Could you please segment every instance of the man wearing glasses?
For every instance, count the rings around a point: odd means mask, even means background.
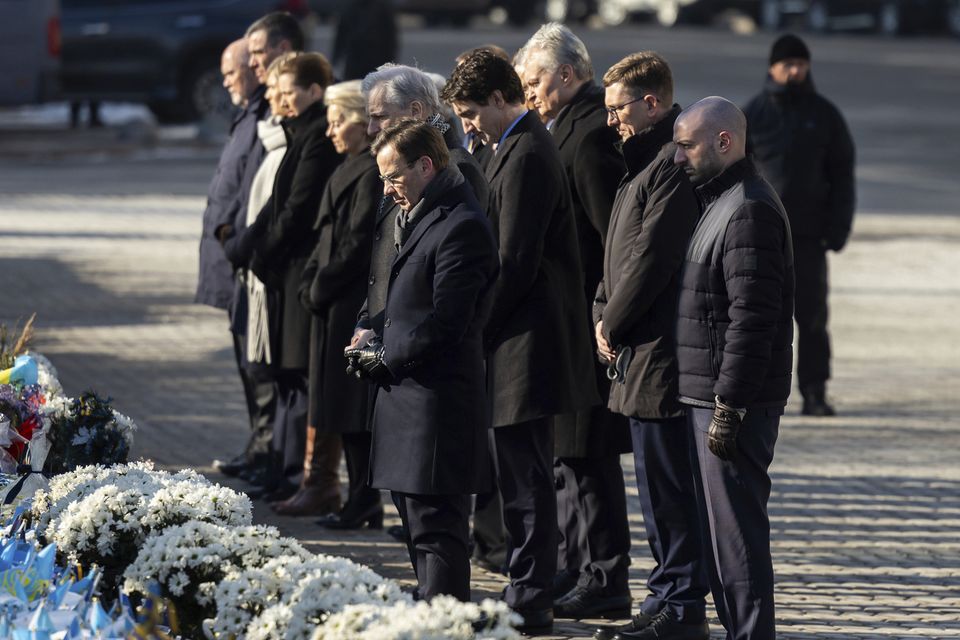
[[[383,331],[365,345],[346,349],[349,369],[379,385],[374,406],[371,457],[371,487],[390,490],[407,533],[406,542],[418,583],[417,597],[427,599],[443,594],[470,601],[469,522],[472,494],[490,489],[490,467],[487,444],[490,416],[486,392],[482,336],[499,267],[497,250],[490,224],[466,180],[451,160],[441,134],[424,121],[407,119],[385,128],[372,145],[386,194],[400,207],[392,234],[397,253],[390,270]]]
[[[603,78],[609,126],[618,130],[628,171],[616,195],[605,249],[603,278],[597,290],[593,313],[600,358],[609,363],[613,381],[608,408],[630,419],[639,500],[655,566],[647,581],[649,594],[632,620],[622,627],[598,630],[594,638],[705,640],[710,636],[705,617],[705,599],[709,586],[702,556],[692,457],[692,439],[679,398],[674,315],[679,291],[679,278],[689,240],[699,219],[699,205],[694,191],[682,169],[674,164],[673,127],[681,108],[673,103],[673,76],[665,59],[649,51],[631,54],[610,68]]]

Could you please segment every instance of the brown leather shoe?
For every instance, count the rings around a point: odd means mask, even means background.
[[[271,504],[272,510],[279,515],[294,516],[317,516],[339,512],[342,504],[338,486],[303,486],[292,496],[286,500]]]

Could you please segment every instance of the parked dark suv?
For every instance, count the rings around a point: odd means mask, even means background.
[[[61,0],[62,51],[60,80],[64,99],[120,100],[146,103],[161,122],[182,122],[195,120],[209,113],[228,110],[229,99],[221,83],[218,59],[226,45],[243,35],[247,27],[259,17],[273,10],[287,10],[298,15],[305,15],[307,3],[302,0]]]

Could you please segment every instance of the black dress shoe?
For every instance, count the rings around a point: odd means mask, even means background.
[[[630,622],[624,625],[598,628],[593,635],[593,640],[611,640],[619,634],[625,632],[636,632],[648,627],[654,617],[643,612],[639,612],[633,616]]]
[[[801,413],[806,416],[828,417],[836,415],[835,409],[829,404],[824,396],[809,396],[804,398]]]
[[[554,617],[552,609],[532,610],[532,609],[515,610],[515,612],[521,616],[522,622],[515,627],[518,632],[524,635],[530,636],[535,635],[544,635],[552,633]]]
[[[696,623],[680,622],[672,611],[665,609],[653,617],[646,627],[638,631],[629,631],[619,632],[612,640],[709,640],[709,627],[706,621]]]
[[[397,540],[402,542],[406,542],[408,538],[408,533],[406,528],[402,525],[393,525],[387,528],[386,533]]]
[[[629,593],[617,595],[606,595],[600,590],[581,586],[577,586],[563,598],[554,602],[553,612],[556,618],[579,619],[596,617],[605,618],[629,618],[632,603],[632,599]]]
[[[267,487],[251,489],[246,492],[249,497],[254,500],[261,500],[265,502],[277,502],[285,500],[293,495],[298,490],[298,486],[287,482],[283,482],[274,488],[267,488]]]
[[[571,571],[567,569],[563,569],[554,575],[552,586],[552,592],[554,599],[554,606],[556,606],[557,602],[571,594],[577,584],[579,577],[579,572]]]
[[[215,460],[212,466],[224,475],[230,477],[236,477],[248,469],[248,463],[244,455],[241,454],[228,461]]]
[[[382,529],[384,513],[382,504],[378,501],[362,508],[354,508],[349,502],[340,513],[319,519],[316,523],[328,529],[341,530],[361,529],[365,524],[369,529]]]
[[[258,466],[250,466],[240,473],[239,477],[250,484],[259,487],[264,487],[270,484],[271,479],[269,471],[266,467]]]

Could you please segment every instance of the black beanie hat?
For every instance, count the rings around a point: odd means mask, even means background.
[[[771,49],[769,63],[771,66],[780,61],[791,58],[801,58],[810,61],[810,53],[804,42],[798,36],[791,34],[785,34],[775,41]]]

